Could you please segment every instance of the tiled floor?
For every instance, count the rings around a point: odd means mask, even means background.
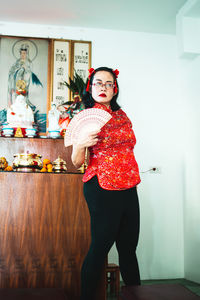
[[[142,281],[142,285],[155,284],[180,284],[184,286],[190,290],[197,295],[200,296],[200,284],[195,283],[191,281],[189,281],[185,279],[173,279],[171,280],[146,280]],[[108,293],[107,300],[116,300],[117,298],[115,296],[111,295],[110,294],[108,290]],[[122,285],[123,285],[122,281],[121,284]]]

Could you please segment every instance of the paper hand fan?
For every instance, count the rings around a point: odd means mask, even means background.
[[[66,147],[71,145],[77,141],[80,136],[81,136],[94,131],[99,130],[112,118],[111,114],[104,110],[95,108],[88,108],[90,109],[85,109],[80,112],[76,115],[73,118],[70,122],[66,130],[65,135],[64,141]]]

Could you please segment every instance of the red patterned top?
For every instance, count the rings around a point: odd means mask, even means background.
[[[112,117],[108,123],[106,123],[99,134],[99,140],[97,144],[89,148],[90,158],[88,167],[83,177],[83,182],[90,180],[93,176],[97,175],[100,186],[107,190],[122,190],[130,188],[140,183],[140,179],[138,166],[134,156],[133,150],[136,140],[134,133],[132,129],[132,125],[125,112],[121,109],[114,111],[104,105],[96,103],[94,108],[104,109],[112,115]]]

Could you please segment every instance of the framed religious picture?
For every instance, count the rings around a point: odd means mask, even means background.
[[[6,36],[0,36],[0,126],[4,124],[9,124],[7,116],[10,114],[10,120],[20,121],[17,118],[17,112],[19,117],[21,124],[29,123],[36,127],[40,135],[46,134],[48,125],[48,120],[47,116],[54,103],[56,107],[71,100],[72,95],[70,90],[66,86],[65,82],[69,82],[69,77],[72,78],[75,72],[79,75],[86,81],[88,74],[88,70],[91,66],[91,42],[85,41],[75,41],[59,39],[52,39]],[[29,112],[29,120],[24,120],[26,114],[27,119],[28,110]],[[20,110],[18,106],[20,99],[24,99],[20,104]],[[13,107],[17,106],[16,113]],[[22,110],[24,113],[24,117],[22,117]],[[14,122],[11,127],[14,128]],[[31,109],[33,113],[31,117]]]
[[[75,72],[80,76],[82,77],[85,82],[86,82],[88,75],[88,70],[91,66],[91,42],[85,41],[72,41],[72,74],[75,74]]]
[[[0,124],[6,123],[8,108],[18,105],[19,107],[19,103],[15,103],[19,92],[19,86],[23,82],[23,87],[24,103],[20,103],[21,113],[23,110],[23,105],[32,109],[34,117],[34,122],[39,132],[46,132],[46,124],[47,106],[49,90],[48,75],[49,69],[48,59],[49,61],[49,41],[48,39],[13,37],[0,36],[0,63],[1,67],[0,74]]]
[[[57,106],[61,105],[64,103],[68,102],[70,99],[70,92],[66,85],[63,83],[68,81],[69,76],[71,76],[71,61],[70,57],[71,53],[71,41],[67,40],[53,40],[53,64],[52,68],[53,72],[52,85],[52,103],[53,103]]]

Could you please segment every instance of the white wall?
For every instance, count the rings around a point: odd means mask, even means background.
[[[185,191],[184,206],[184,231],[185,241],[184,246],[185,258],[184,262],[185,268],[185,278],[200,283],[200,209],[200,188],[199,181],[200,159],[200,135],[199,131],[200,127],[200,86],[199,82],[200,68],[200,56],[199,56],[191,60],[181,60],[180,62],[182,94],[182,100],[186,103],[185,120],[185,143],[184,147],[185,151],[185,166],[184,171],[185,183],[184,187]]]
[[[200,161],[200,136],[199,132],[200,124],[200,86],[199,82],[200,72],[200,8],[198,0],[188,0],[184,6],[182,7],[177,16],[177,38],[182,59],[179,59],[179,82],[180,98],[185,109],[184,114],[184,170],[183,174],[184,178],[184,199],[184,268],[185,278],[196,282],[200,283],[200,257],[199,253],[200,245],[200,203],[199,199],[200,191],[199,179]]]
[[[42,26],[4,23],[0,27],[0,33],[10,35],[40,37],[49,37],[92,41],[92,67],[107,66],[119,69],[120,100],[121,105],[131,119],[138,140],[135,152],[141,171],[145,171],[154,166],[161,167],[161,174],[151,174],[147,173],[141,174],[142,182],[138,188],[141,210],[141,232],[138,250],[138,255],[142,279],[184,277],[183,236],[183,208],[182,204],[183,194],[183,167],[182,128],[183,122],[182,107],[177,88],[177,56],[176,41],[175,36],[92,29],[49,27]],[[109,261],[117,262],[117,255],[114,247],[109,254]]]

